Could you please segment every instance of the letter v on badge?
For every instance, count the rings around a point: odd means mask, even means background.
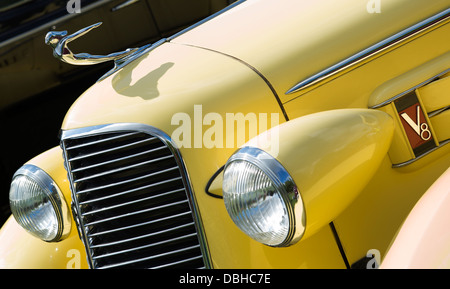
[[[394,102],[402,125],[411,147],[413,150],[416,157],[433,148],[436,146],[429,124],[415,92],[410,92]]]

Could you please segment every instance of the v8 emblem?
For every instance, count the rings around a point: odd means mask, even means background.
[[[420,104],[415,92],[412,92],[395,101],[395,106],[398,112],[402,126],[416,157],[428,151],[436,146],[434,142],[432,132],[431,134],[431,129]]]
[[[417,108],[416,117],[416,121],[413,121],[409,115],[405,112],[401,114],[401,117],[406,121],[422,140],[426,141],[430,139],[431,137],[431,133],[428,125],[425,121],[421,123],[421,112],[419,104],[415,107]]]

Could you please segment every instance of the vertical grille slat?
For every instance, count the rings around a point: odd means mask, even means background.
[[[192,210],[188,190],[184,181],[187,176],[183,176],[184,170],[179,167],[179,162],[170,147],[156,133],[120,129],[100,131],[93,129],[92,133],[74,134],[63,134],[61,145],[64,152],[65,164],[71,184],[74,213],[85,246],[91,268],[205,268],[204,249],[198,231],[195,214]]]

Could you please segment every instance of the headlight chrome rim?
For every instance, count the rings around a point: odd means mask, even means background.
[[[229,158],[224,168],[224,176],[227,169],[234,161],[245,161],[255,166],[263,172],[268,177],[275,187],[282,199],[286,208],[289,222],[289,231],[284,240],[278,244],[265,244],[272,247],[286,247],[294,244],[300,240],[304,234],[306,226],[306,217],[304,209],[303,201],[297,186],[287,170],[283,167],[281,163],[265,151],[255,147],[244,147],[240,149]],[[224,192],[224,199],[227,198],[225,191]]]
[[[61,190],[55,182],[47,173],[37,166],[30,164],[25,164],[16,171],[12,179],[12,185],[16,178],[22,176],[31,180],[45,193],[45,197],[49,200],[54,211],[57,222],[57,231],[52,238],[45,238],[37,232],[32,232],[21,221],[17,219],[13,202],[10,200],[10,206],[14,217],[19,224],[29,233],[47,242],[57,242],[63,239],[69,235],[71,228],[71,223],[70,214],[67,203]],[[10,192],[10,199],[11,197],[11,190]]]

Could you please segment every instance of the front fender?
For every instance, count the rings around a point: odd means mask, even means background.
[[[391,246],[380,267],[386,269],[402,269],[427,268],[431,269],[444,268],[450,268],[450,167],[429,189],[416,204],[408,216]]]
[[[3,226],[0,231],[0,268],[30,269],[35,268],[46,268],[50,269],[63,268],[88,268],[84,247],[78,235],[75,223],[71,217],[71,230],[67,238],[58,242],[45,242],[33,236],[24,230],[11,216]],[[62,192],[68,205],[71,201],[70,188],[66,172],[63,165],[62,151],[59,147],[55,147],[30,160],[27,164],[32,164],[44,170],[56,183]]]

